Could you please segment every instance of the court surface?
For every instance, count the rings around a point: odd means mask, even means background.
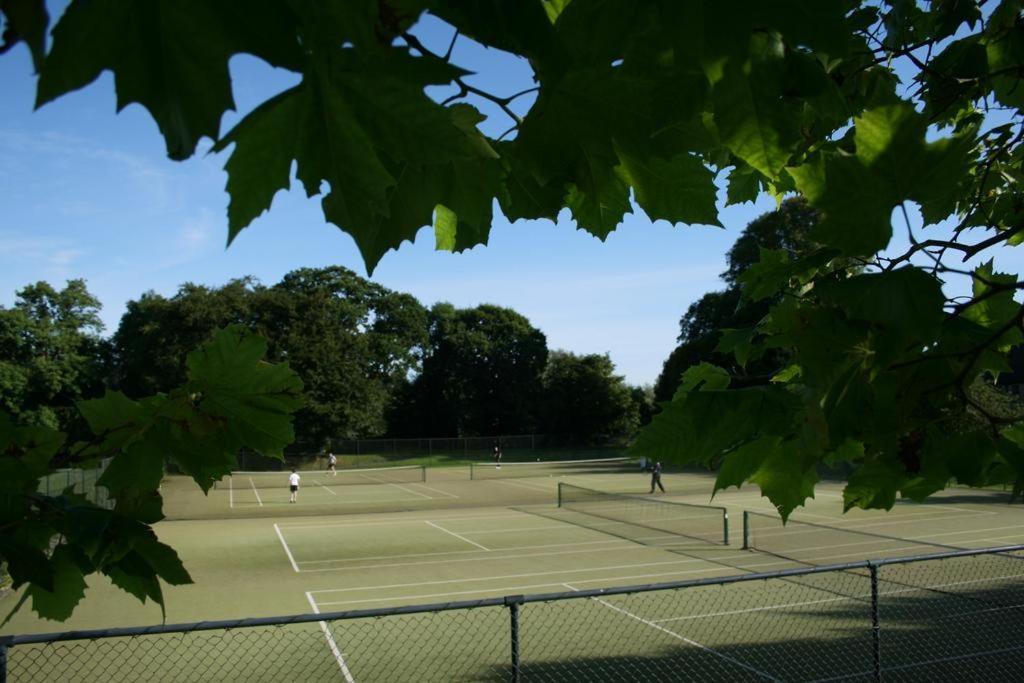
[[[820,484],[814,501],[793,515],[793,520],[829,526],[828,530],[794,524],[783,530],[768,502],[754,489],[720,493],[712,503],[729,509],[730,545],[712,544],[559,508],[554,504],[559,483],[646,496],[647,479],[640,474],[616,473],[469,481],[452,470],[414,483],[343,486],[303,486],[297,506],[288,504],[286,487],[215,490],[203,504],[259,514],[160,523],[159,536],[178,550],[197,583],[167,590],[167,622],[355,610],[687,580],[924,553],[931,546],[973,548],[1020,543],[1024,509],[996,493],[950,489],[924,504],[899,502],[891,512],[842,511],[840,487]],[[872,661],[864,603],[870,589],[865,575],[840,574],[822,580],[768,581],[523,606],[523,647],[538,674],[574,674],[599,661],[636,656],[663,658],[675,668],[692,665],[694,677],[712,666],[724,680],[784,680],[771,662],[806,660],[798,678],[827,678],[826,673],[858,679],[858,665]],[[404,646],[384,654],[367,639],[364,621],[335,622],[325,629],[315,656],[360,680],[376,680],[386,659],[408,658],[410,670],[428,659],[443,628],[447,658],[474,658],[493,648],[496,663],[507,658],[507,615],[463,619],[438,613],[425,628],[422,614],[374,620],[376,632],[400,639]],[[141,606],[102,580],[95,580],[78,612],[59,629],[158,624],[160,610]],[[667,474],[661,500],[708,504],[709,475]],[[946,579],[922,575],[909,582],[882,583],[891,616],[922,601],[920,586],[936,586]],[[24,609],[2,631],[6,633],[53,631],[59,626],[36,620]],[[742,511],[760,512],[752,541],[770,551],[743,550]],[[1024,577],[1015,567],[970,590],[996,588]],[[909,657],[914,671],[938,657],[906,647],[891,658]],[[972,616],[972,620],[1013,617],[1015,627],[1022,625],[1016,606]],[[388,513],[314,514],[348,505],[354,510],[390,505]],[[769,552],[784,538],[783,557]],[[677,661],[680,649],[700,654]],[[1000,644],[978,643],[980,653]],[[577,668],[560,671],[568,657]],[[927,632],[926,622],[907,625]]]

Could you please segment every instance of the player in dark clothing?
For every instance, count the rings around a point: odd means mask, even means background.
[[[661,476],[662,466],[660,462],[655,462],[650,466],[651,478],[651,486],[650,493],[654,494],[656,485],[664,494],[665,489],[661,481]]]

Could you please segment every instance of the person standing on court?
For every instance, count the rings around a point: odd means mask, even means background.
[[[289,503],[296,503],[299,488],[300,476],[293,467],[289,476],[289,482],[290,496]]]
[[[650,493],[654,494],[656,485],[664,494],[665,489],[661,481],[661,476],[662,466],[659,460],[650,465],[651,479],[651,484]]]
[[[329,451],[327,459],[328,469],[332,474],[333,476],[337,476],[336,466],[337,462],[337,458],[333,453]]]
[[[495,444],[493,451],[493,458],[495,462],[497,470],[501,468],[501,463],[502,453],[501,449],[500,444]]]

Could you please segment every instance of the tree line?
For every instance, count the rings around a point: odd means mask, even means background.
[[[445,302],[426,308],[414,297],[371,282],[343,267],[294,270],[269,287],[248,276],[217,287],[184,283],[172,297],[149,292],[130,302],[113,336],[104,339],[98,299],[89,292],[83,280],[70,280],[62,290],[42,281],[19,290],[13,307],[0,309],[0,406],[24,425],[40,424],[72,434],[83,430],[74,402],[100,394],[106,386],[136,398],[168,391],[186,379],[186,355],[226,325],[240,324],[267,338],[267,361],[288,363],[304,383],[305,405],[295,414],[296,451],[313,451],[329,446],[331,439],[379,437],[437,437],[535,433],[557,434],[579,444],[631,438],[652,413],[651,390],[626,384],[607,355],[549,350],[544,333],[513,309],[487,304],[461,309]]]
[[[133,398],[163,392],[182,383],[186,372],[185,357],[220,328],[234,323],[246,326],[268,339],[267,361],[288,363],[304,382],[306,404],[295,416],[296,450],[310,451],[328,446],[331,439],[473,436],[530,433],[561,435],[578,443],[631,438],[651,417],[656,402],[671,401],[687,369],[708,362],[728,369],[735,383],[762,384],[789,362],[784,350],[773,350],[743,365],[720,346],[732,329],[749,328],[767,313],[773,301],[752,301],[741,296],[739,277],[758,261],[761,249],[782,249],[793,256],[814,246],[809,237],[820,215],[802,199],[790,199],[749,223],[728,253],[723,290],[709,292],[688,307],[680,321],[680,335],[653,388],[627,385],[608,356],[548,349],[546,335],[513,309],[487,304],[461,309],[444,302],[426,308],[414,296],[388,289],[339,266],[294,270],[270,287],[249,276],[215,288],[186,282],[170,298],[150,291],[129,303],[112,337],[102,337],[101,304],[81,280],[70,280],[61,291],[43,281],[21,289],[13,307],[0,309],[0,406],[24,424],[41,424],[73,433],[82,427],[72,404],[111,387]]]

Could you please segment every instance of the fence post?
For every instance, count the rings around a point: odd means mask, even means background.
[[[749,540],[749,535],[748,531],[749,527],[749,511],[745,510],[743,512],[743,540],[742,549],[746,550],[750,549]]]
[[[7,675],[8,651],[12,637],[8,636],[6,637],[0,637],[0,683],[7,683]]]
[[[869,561],[869,567],[871,586],[871,605],[872,627],[873,649],[873,681],[881,681],[881,662],[880,629],[878,579],[878,565]]]
[[[505,596],[505,603],[509,607],[510,615],[511,674],[510,679],[512,683],[519,683],[521,679],[519,642],[519,605],[522,604],[523,596],[520,595],[516,596]]]

